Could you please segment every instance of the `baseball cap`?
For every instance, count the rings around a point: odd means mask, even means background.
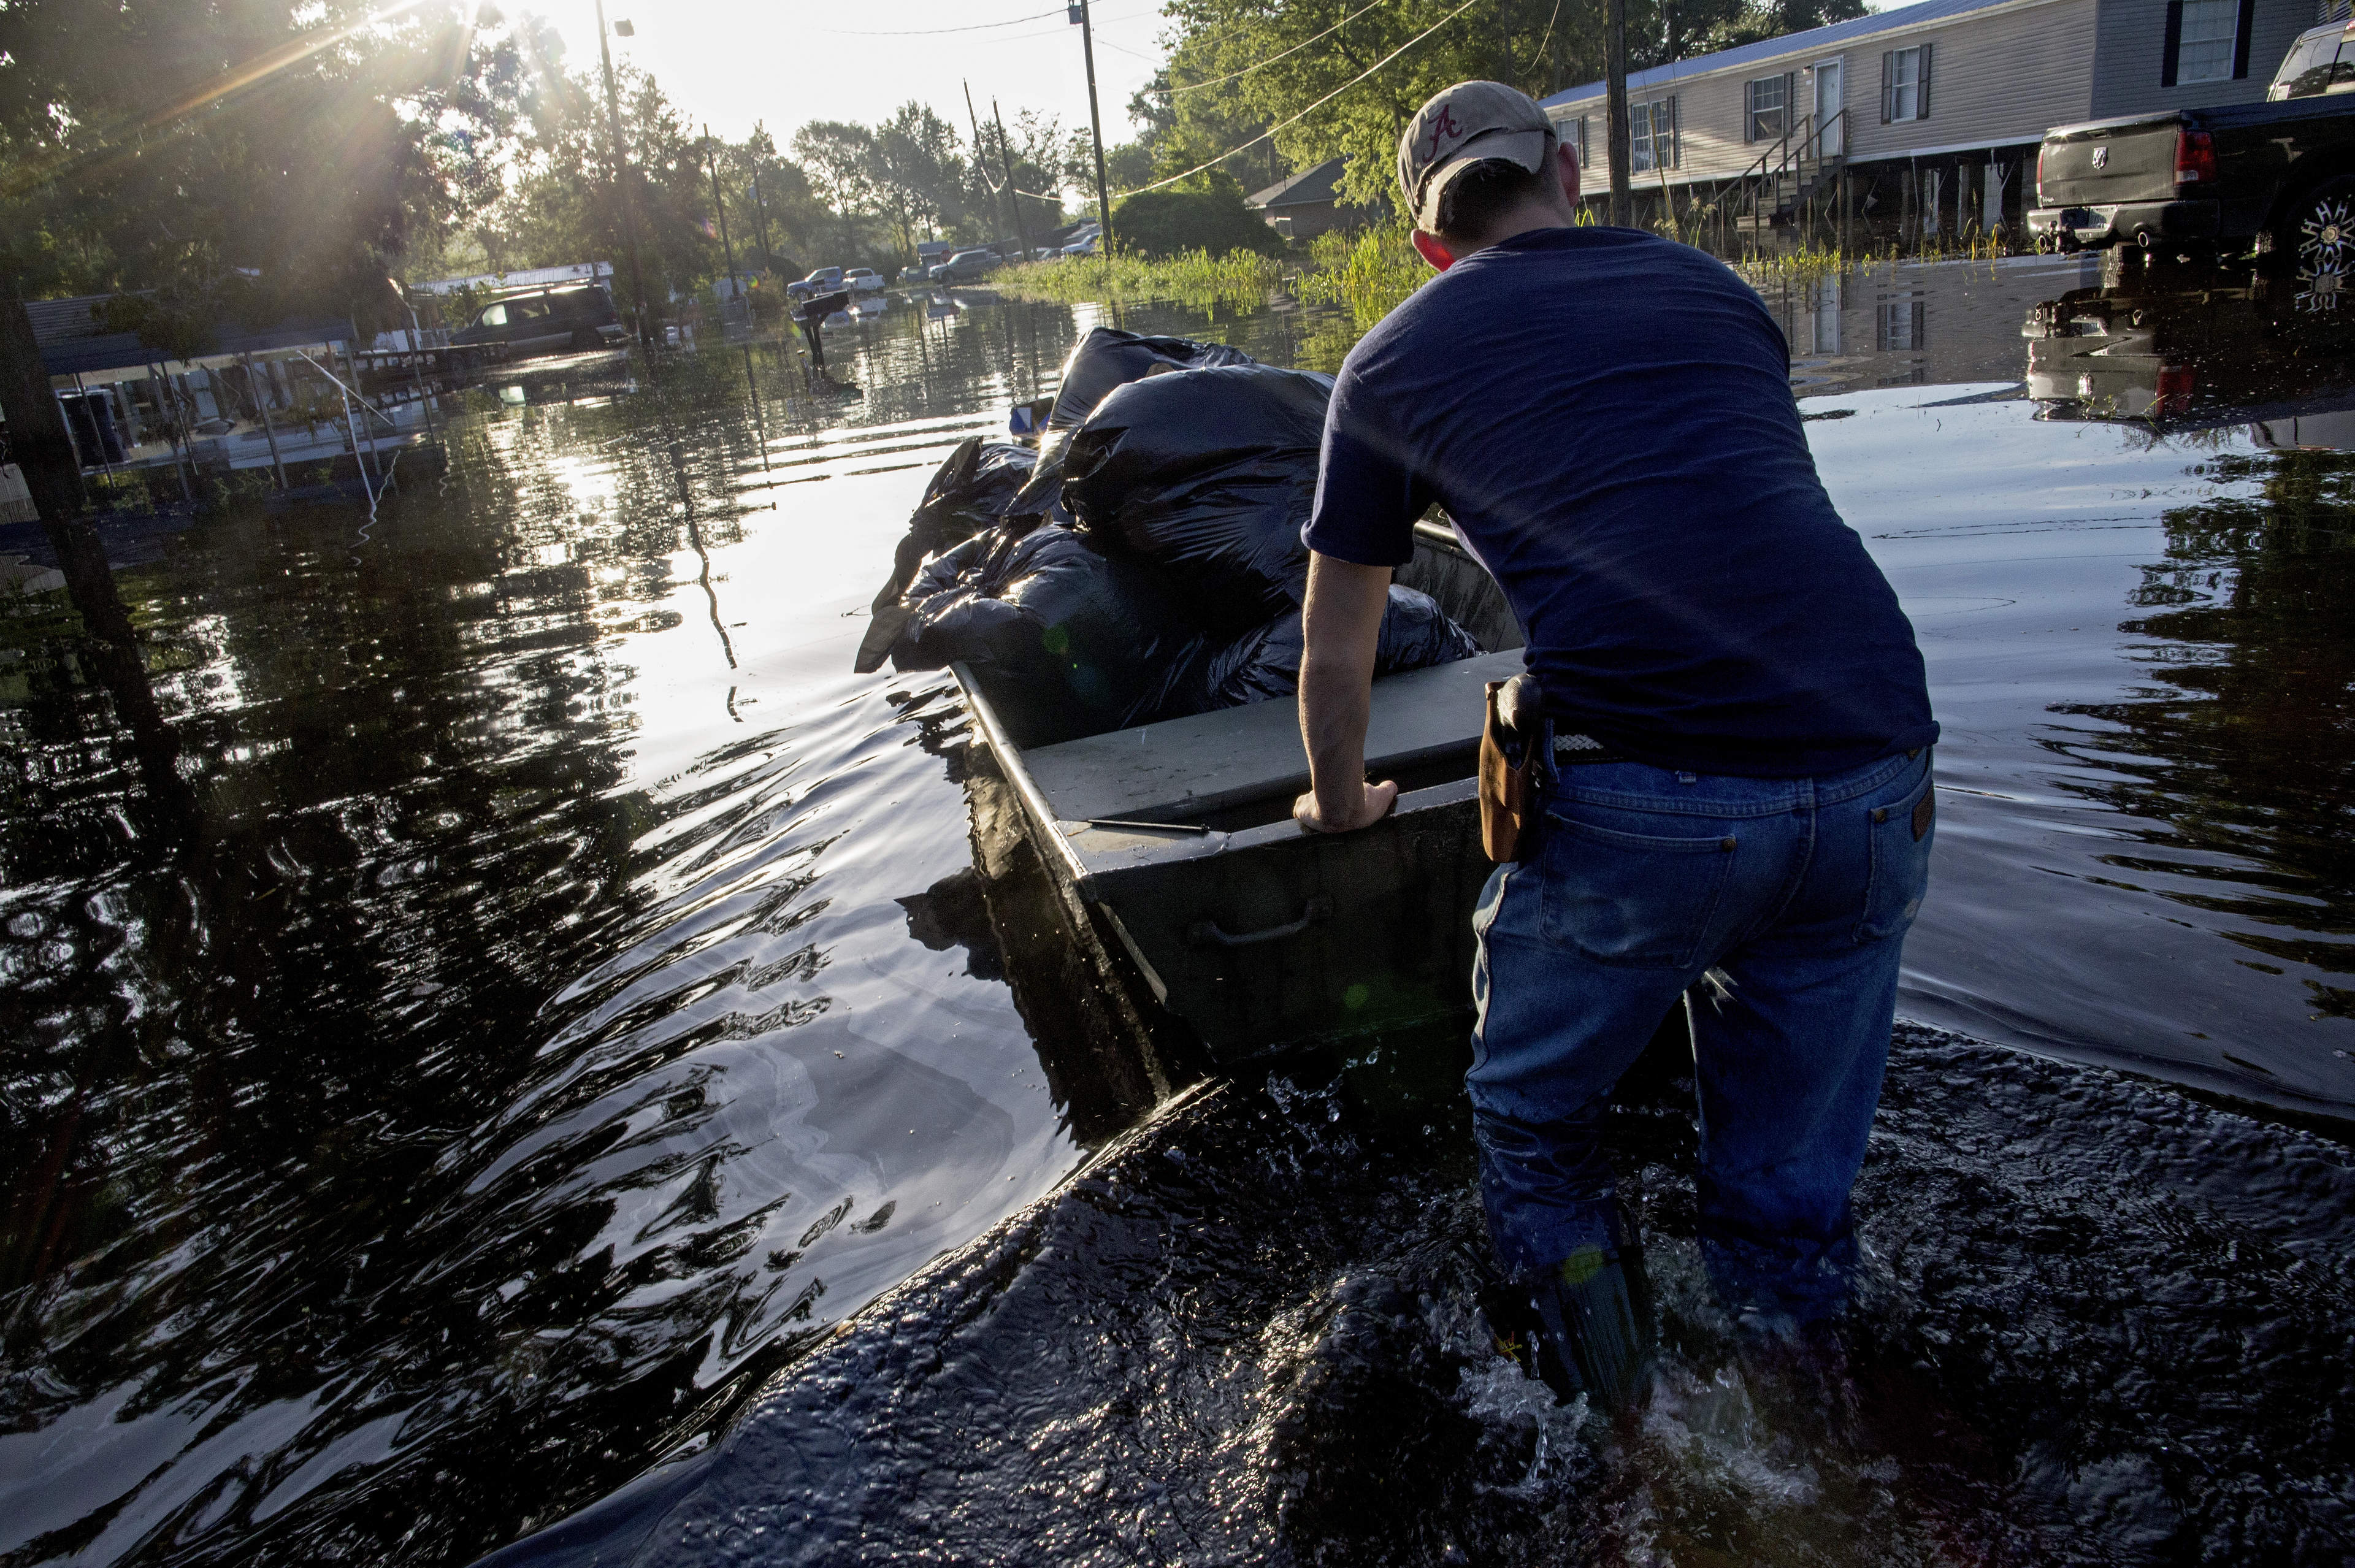
[[[1435,231],[1441,198],[1451,180],[1473,165],[1487,159],[1505,159],[1537,173],[1548,155],[1553,133],[1552,123],[1533,99],[1508,85],[1491,80],[1473,80],[1456,83],[1427,101],[1408,125],[1399,144],[1398,177],[1412,221],[1425,231]]]

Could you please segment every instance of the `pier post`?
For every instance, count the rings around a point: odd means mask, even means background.
[[[269,393],[264,390],[257,375],[251,354],[240,355],[248,378],[249,387],[263,426],[280,490],[284,491],[287,487],[286,475],[270,412]]]

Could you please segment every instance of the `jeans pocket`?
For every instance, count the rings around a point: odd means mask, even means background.
[[[1900,800],[1871,807],[1867,814],[1870,865],[1863,910],[1854,939],[1861,944],[1902,935],[1913,922],[1926,891],[1931,852],[1934,837],[1935,795],[1931,772],[1925,768],[1921,782]]]
[[[1633,833],[1550,813],[1545,816],[1540,927],[1545,939],[1606,964],[1683,969],[1695,963],[1732,871],[1737,839],[1722,832],[1704,837],[1669,837]]]

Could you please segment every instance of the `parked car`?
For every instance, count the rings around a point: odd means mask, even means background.
[[[842,274],[841,284],[856,292],[880,291],[884,286],[884,280],[871,269],[862,267],[852,269]]]
[[[2295,309],[2338,314],[2344,275],[2355,255],[2355,25],[2334,22],[2300,34],[2277,70],[2265,102],[2151,113],[2057,127],[2047,133],[2038,157],[2037,203],[2027,218],[2041,248],[2105,250],[2128,244],[2165,255],[2187,252],[2256,256],[2292,292]]]
[[[786,290],[788,297],[797,302],[805,301],[818,294],[836,291],[845,287],[845,270],[838,266],[818,268],[803,280],[787,283]]]
[[[1095,254],[1099,248],[1101,233],[1090,233],[1063,246],[1060,253],[1066,256],[1088,256]]]
[[[996,253],[986,249],[970,249],[956,252],[932,272],[934,280],[953,283],[973,282],[996,270],[1002,262]]]
[[[621,341],[626,335],[608,290],[599,284],[579,284],[548,288],[496,301],[480,308],[474,322],[453,336],[454,347],[502,347],[512,357],[591,349]]]

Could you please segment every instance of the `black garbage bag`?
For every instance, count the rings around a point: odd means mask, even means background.
[[[963,442],[936,471],[911,517],[909,530],[897,546],[893,573],[874,599],[870,624],[854,666],[858,674],[879,669],[906,622],[904,601],[923,562],[992,528],[1005,518],[1036,463],[1036,453],[1029,447],[1007,443],[986,443],[976,435]]]
[[[1071,441],[1064,460],[1063,499],[1081,528],[1114,553],[1126,551],[1159,566],[1214,629],[1230,637],[1299,606],[1305,595],[1307,552],[1299,537],[1313,505],[1325,412],[1334,381],[1329,376],[1253,365],[1182,371],[1122,386],[1106,397]]]
[[[1209,641],[1178,609],[1146,567],[1106,557],[1065,527],[1041,525],[1018,533],[1010,526],[991,529],[926,565],[907,597],[908,622],[890,652],[900,670],[935,669],[965,662],[1019,744],[1033,746],[1138,724],[1188,710],[1199,686]]]
[[[1191,705],[1197,712],[1295,696],[1303,647],[1302,618],[1295,610],[1245,634],[1214,654],[1203,667],[1202,684]],[[1472,636],[1446,615],[1435,600],[1412,588],[1392,584],[1380,630],[1376,660],[1376,675],[1388,675],[1472,657],[1482,651]]]
[[[1248,355],[1223,345],[1172,336],[1147,336],[1113,328],[1096,327],[1080,340],[1063,364],[1060,386],[1039,440],[1038,468],[1015,504],[1019,512],[1044,514],[1058,500],[1065,444],[1105,397],[1119,386],[1171,371],[1210,367],[1256,364]]]

